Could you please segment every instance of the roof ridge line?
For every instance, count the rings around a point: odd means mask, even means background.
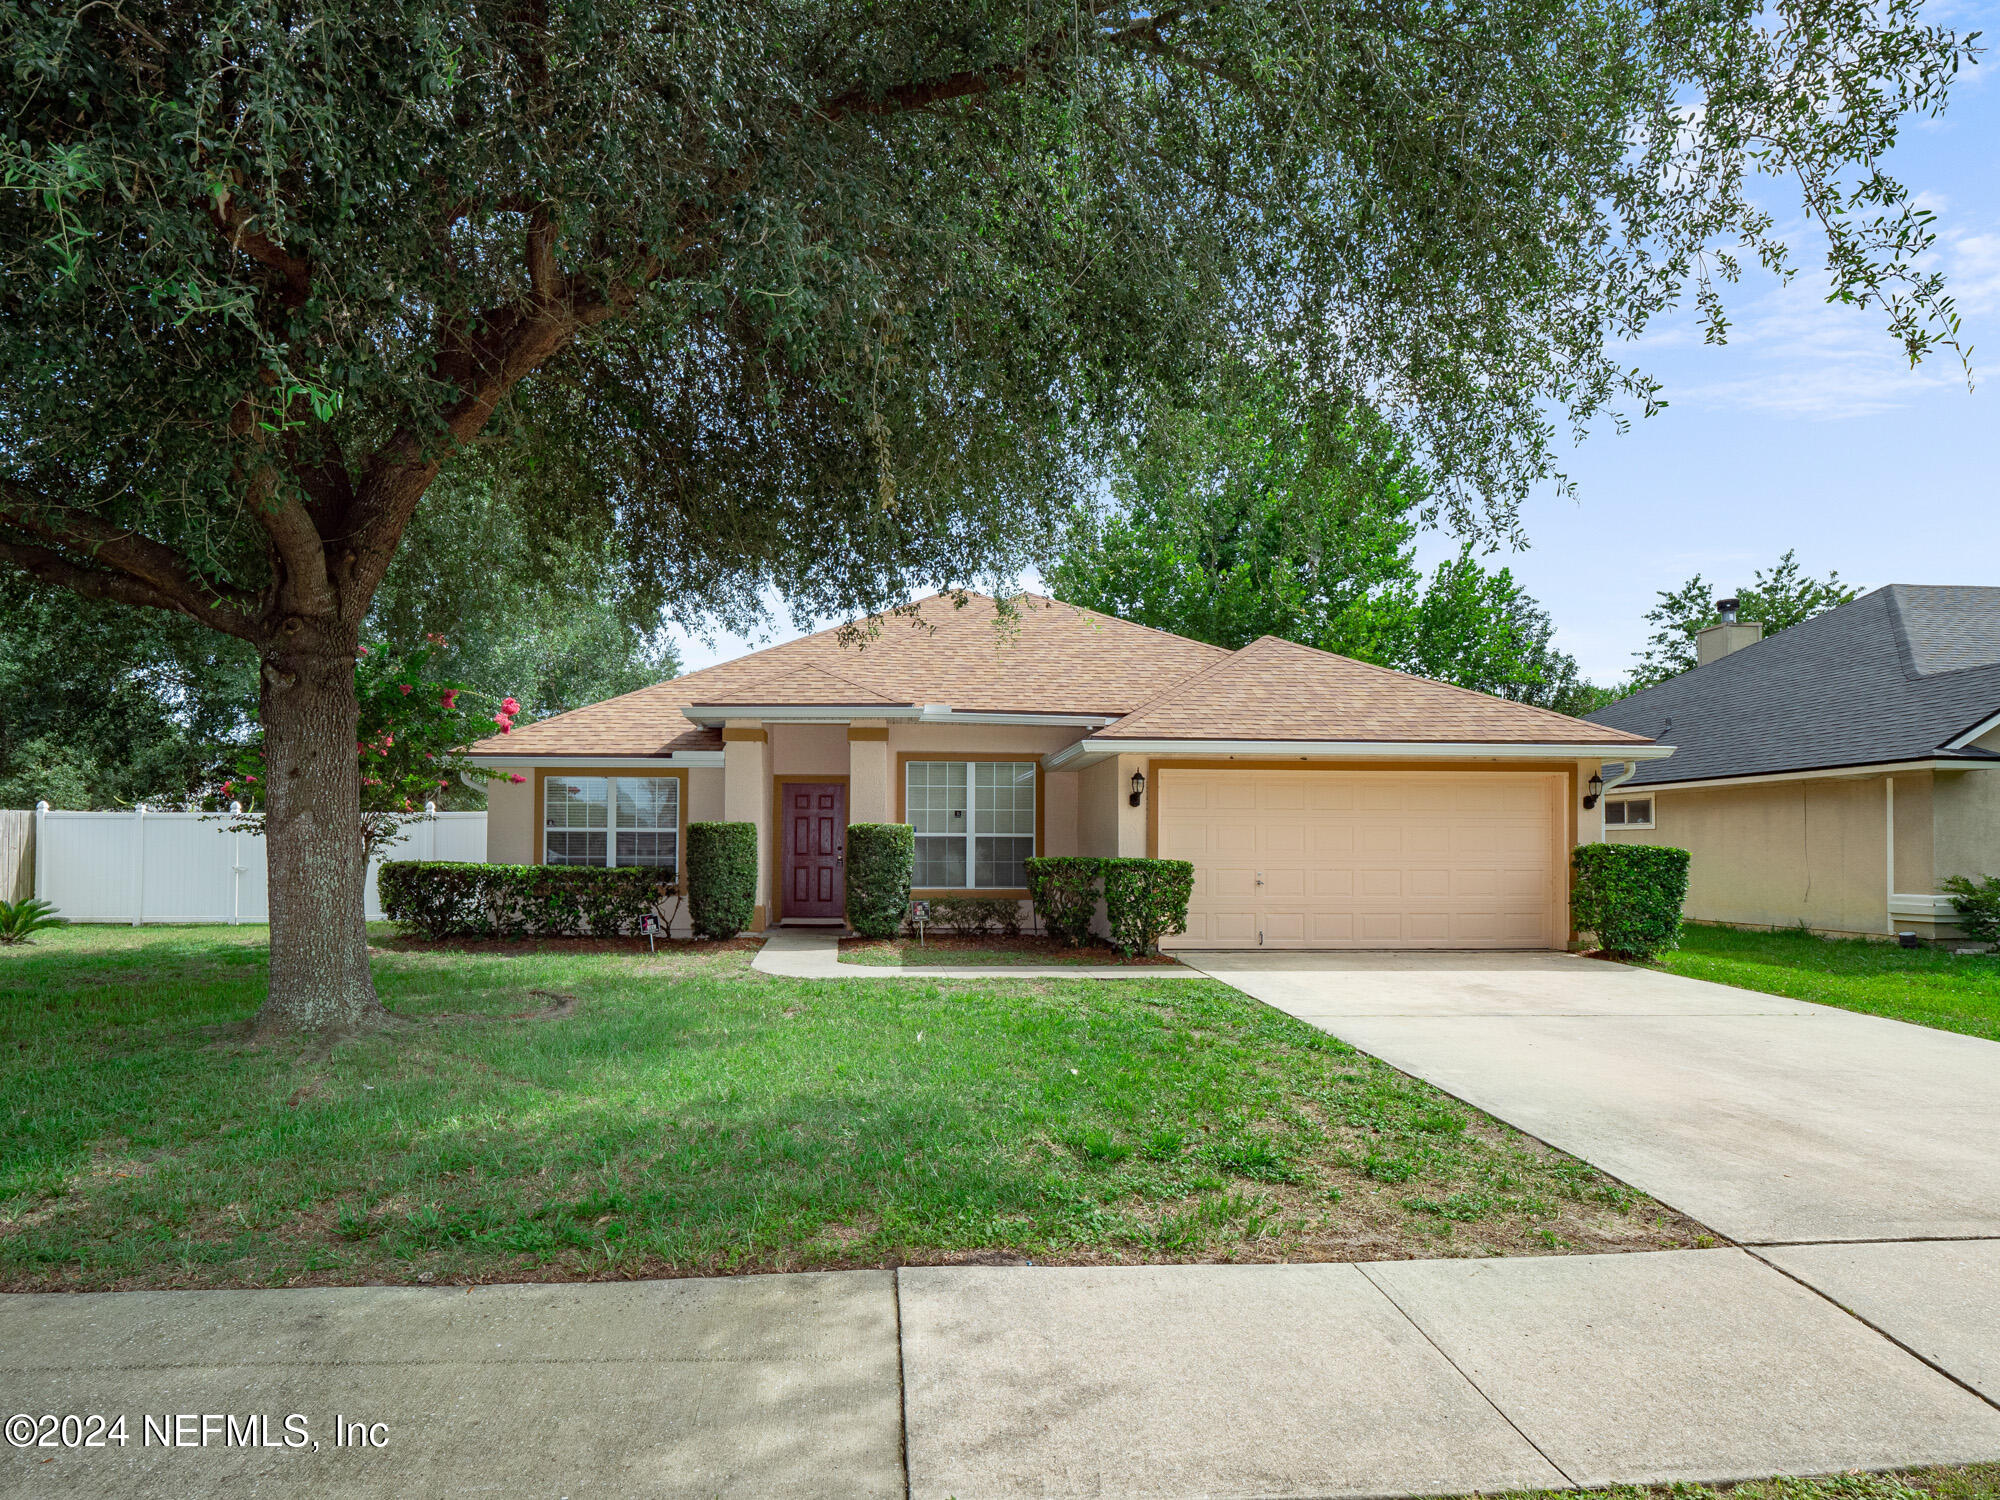
[[[1505,698],[1498,694],[1467,688],[1440,679],[1436,679],[1291,641],[1282,637],[1265,635],[1252,645],[1264,640],[1348,663],[1366,670],[1441,689],[1477,700],[1499,700],[1516,708],[1554,717],[1575,724],[1584,724],[1590,721],[1538,705]],[[1592,728],[1608,728],[1613,726],[1591,724]]]

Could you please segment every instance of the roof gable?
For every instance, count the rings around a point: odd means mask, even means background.
[[[2000,712],[2000,588],[1891,585],[1599,710],[1590,719],[1670,741],[1679,748],[1671,761],[1643,766],[1634,782],[1643,785],[1931,758],[1968,730]]]
[[[1096,742],[1161,739],[1379,742],[1631,744],[1643,737],[1494,696],[1379,667],[1267,635],[1164,693],[1093,737]]]
[[[478,742],[472,753],[520,755],[651,755],[719,747],[717,731],[689,723],[682,711],[688,704],[766,706],[948,705],[960,711],[1121,715],[1230,653],[1216,647],[1039,596],[1022,596],[1009,616],[990,595],[930,595],[905,612],[892,612],[774,646]]]

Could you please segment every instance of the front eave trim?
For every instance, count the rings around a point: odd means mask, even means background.
[[[868,704],[773,705],[691,704],[682,708],[683,715],[691,721],[711,728],[733,721],[844,723],[859,719],[921,722],[929,724],[1006,725],[1026,727],[1063,727],[1097,730],[1116,722],[1121,715],[957,710],[948,705]]]
[[[719,750],[693,750],[663,753],[616,755],[579,755],[552,753],[542,754],[516,752],[494,753],[470,752],[468,758],[489,769],[512,770],[539,767],[554,769],[606,769],[626,767],[720,768],[724,766],[724,753]]]
[[[1594,759],[1610,761],[1661,760],[1673,755],[1675,746],[1652,743],[1631,744],[1393,741],[1151,740],[1087,739],[1044,758],[1044,767],[1051,770],[1076,769],[1120,755],[1210,757],[1220,756],[1281,760],[1334,758],[1349,759],[1432,759],[1442,761],[1486,759]]]
[[[1629,790],[1653,792],[1739,787],[1823,779],[1867,779],[1880,776],[1959,771],[2000,766],[2000,757],[1968,757],[1938,757],[1889,762],[1864,763],[1781,772],[1756,773],[1675,781],[1634,782]]]

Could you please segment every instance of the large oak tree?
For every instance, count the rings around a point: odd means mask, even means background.
[[[371,598],[433,481],[472,446],[506,442],[539,495],[537,526],[587,528],[636,554],[656,605],[742,610],[774,587],[808,613],[874,605],[1001,564],[1073,487],[1135,390],[1184,383],[1224,351],[1251,352],[1305,388],[1368,398],[1442,485],[1442,506],[1505,527],[1522,489],[1548,471],[1552,429],[1655,394],[1605,348],[1688,295],[1721,327],[1714,291],[1742,254],[1788,269],[1793,255],[1749,193],[1761,170],[1785,174],[1810,216],[1835,295],[1876,305],[1914,356],[1954,330],[1940,286],[1910,266],[1928,231],[1878,164],[1903,116],[1936,109],[1968,43],[1924,24],[1912,0],[1188,0],[1156,6],[1023,0],[701,3],[564,0],[1,0],[0,560],[91,598],[174,612],[255,647],[270,764],[271,958],[267,1027],[366,1025],[382,1016],[368,973],[356,828],[354,650]]]

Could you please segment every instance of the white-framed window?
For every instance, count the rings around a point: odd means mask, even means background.
[[[551,775],[544,780],[544,863],[552,865],[637,866],[662,869],[671,882],[678,877],[679,778],[674,776],[602,777]]]
[[[1654,805],[1651,797],[1607,800],[1604,807],[1604,820],[1607,827],[1618,828],[1654,828]]]
[[[921,888],[960,889],[1019,889],[1026,885],[1025,862],[1035,855],[1035,762],[912,761],[906,763],[905,809],[915,835],[914,885]]]

